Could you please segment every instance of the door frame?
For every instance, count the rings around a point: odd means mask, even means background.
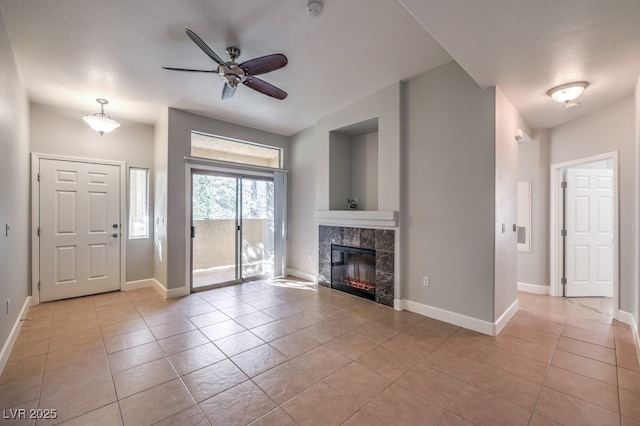
[[[613,271],[613,318],[618,319],[619,300],[619,193],[618,151],[614,151],[551,165],[550,190],[550,271],[550,291],[552,296],[562,297],[562,286],[560,279],[562,272],[562,256],[563,252],[562,239],[560,234],[563,214],[561,183],[562,179],[562,170],[568,167],[577,166],[581,164],[611,159],[613,164],[613,195],[614,199],[613,206]]]
[[[257,167],[246,165],[245,169],[242,165],[228,167],[210,164],[206,164],[208,160],[204,160],[197,163],[186,162],[185,175],[185,181],[186,185],[185,196],[185,281],[185,287],[189,293],[193,292],[192,261],[192,242],[190,229],[192,225],[192,175],[194,171],[201,171],[215,173],[220,173],[230,175],[234,175],[238,177],[275,178],[272,172],[266,170],[262,171]],[[233,285],[243,281],[232,281],[232,282],[215,285],[211,288]],[[285,254],[283,251],[283,263]]]
[[[32,297],[32,305],[38,305],[40,302],[40,292],[38,286],[40,279],[40,239],[38,235],[40,202],[40,190],[38,177],[39,173],[39,161],[42,159],[118,166],[120,178],[120,222],[121,226],[120,251],[120,290],[126,281],[126,242],[128,239],[128,222],[126,219],[127,208],[126,203],[126,162],[51,154],[39,153],[31,152],[31,234],[30,238],[31,242],[31,267],[32,277],[31,281]]]

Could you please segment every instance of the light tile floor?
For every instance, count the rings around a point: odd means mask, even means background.
[[[629,327],[612,320],[609,299],[563,299],[520,293],[520,310],[497,338],[489,337],[408,312],[400,312],[351,296],[291,279],[278,279],[222,288],[165,301],[152,288],[42,304],[31,309],[0,380],[0,408],[4,408],[0,424],[34,424],[24,420],[12,422],[8,417],[18,409],[56,409],[58,418],[38,420],[37,424],[102,425],[193,425],[270,424],[421,425],[425,424],[460,425],[552,425],[640,425],[640,369]]]

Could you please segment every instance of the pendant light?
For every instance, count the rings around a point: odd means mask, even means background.
[[[101,136],[105,133],[109,133],[111,132],[120,126],[119,122],[112,119],[108,115],[104,113],[104,106],[108,103],[107,99],[99,98],[95,100],[100,104],[101,108],[101,112],[91,115],[87,115],[83,116],[83,120],[94,130],[98,132]]]

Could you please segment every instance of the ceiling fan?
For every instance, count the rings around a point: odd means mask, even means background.
[[[196,34],[191,29],[186,29],[186,33],[189,37],[200,49],[218,64],[217,69],[213,70],[203,70],[167,67],[163,69],[178,71],[213,73],[219,74],[225,82],[222,93],[222,100],[231,98],[234,95],[239,82],[261,93],[276,99],[282,100],[287,97],[287,93],[280,89],[255,76],[267,73],[281,68],[287,65],[288,61],[285,55],[281,54],[274,54],[252,59],[239,64],[235,61],[240,55],[240,49],[236,47],[227,47],[226,52],[230,58],[230,61],[224,61]]]

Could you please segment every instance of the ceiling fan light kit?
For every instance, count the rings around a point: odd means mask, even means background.
[[[199,36],[189,29],[186,29],[186,33],[193,42],[208,56],[217,64],[216,70],[204,70],[168,67],[163,67],[164,69],[176,71],[216,73],[224,80],[222,95],[223,100],[231,98],[235,93],[237,86],[241,83],[263,94],[279,100],[283,100],[287,97],[287,93],[280,89],[255,76],[267,73],[282,68],[287,65],[288,61],[285,55],[281,54],[274,54],[252,59],[239,64],[235,61],[241,54],[240,48],[234,47],[227,47],[226,52],[231,61],[223,61]]]
[[[100,104],[101,108],[101,112],[91,115],[87,115],[83,116],[83,120],[95,131],[99,133],[102,137],[105,133],[109,133],[111,132],[120,126],[120,124],[118,121],[111,119],[111,117],[104,113],[104,106],[108,103],[107,99],[99,98],[95,100]]]
[[[549,90],[547,93],[555,102],[564,103],[566,109],[572,107],[579,105],[575,101],[584,91],[588,87],[589,83],[584,81],[578,81],[557,86]]]

